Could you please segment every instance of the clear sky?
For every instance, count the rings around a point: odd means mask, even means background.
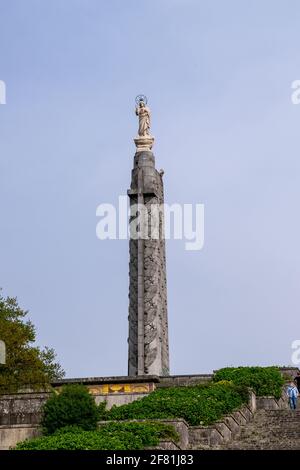
[[[205,203],[205,245],[201,251],[185,251],[183,241],[168,241],[167,260],[171,372],[175,374],[208,372],[226,365],[291,364],[291,341],[300,338],[299,323],[300,294],[299,143],[300,107],[291,103],[291,83],[300,77],[300,4],[298,0],[217,0],[0,0],[0,77],[7,85],[7,105],[0,105],[0,282],[4,295],[17,296],[22,307],[28,310],[37,330],[38,344],[54,347],[68,376],[122,375],[127,373],[128,241],[101,241],[96,238],[96,206],[104,202],[115,203],[129,188],[137,122],[134,112],[134,98],[139,92],[147,95],[151,106],[157,168],[164,168],[166,203]]]

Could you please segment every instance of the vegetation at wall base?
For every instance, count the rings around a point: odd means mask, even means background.
[[[244,387],[238,386],[229,382],[224,381],[220,383],[203,384],[194,386],[162,388],[156,390],[149,395],[141,399],[126,405],[118,406],[113,406],[110,410],[103,413],[100,419],[107,420],[154,419],[170,419],[183,418],[191,425],[207,425],[216,421],[226,414],[240,407],[248,401],[248,390]]]
[[[43,419],[42,423],[45,435],[39,438],[24,442],[17,445],[16,450],[57,450],[61,449],[72,450],[135,450],[157,446],[160,439],[175,440],[179,439],[174,427],[160,422],[154,422],[152,420],[185,419],[190,426],[205,425],[210,425],[248,402],[250,386],[258,396],[269,395],[280,397],[284,380],[278,367],[239,367],[237,368],[225,368],[216,372],[212,382],[191,386],[159,388],[147,396],[126,405],[118,406],[113,406],[110,410],[106,410],[104,401],[97,406],[87,387],[83,385],[66,385],[52,395],[43,407]],[[99,420],[104,422],[98,427]],[[134,420],[144,420],[142,423]]]
[[[93,431],[85,431],[77,427],[68,427],[60,429],[51,435],[25,441],[16,446],[15,450],[140,450],[149,447],[158,446],[160,439],[178,441],[178,435],[174,430],[173,426],[161,423],[153,423],[149,422],[137,423],[130,423],[108,423]]]
[[[284,379],[278,367],[272,366],[270,367],[236,367],[238,368],[230,367],[224,368],[217,371],[214,376],[214,382],[218,382],[222,380],[230,381],[235,384],[251,388],[253,389],[257,396],[264,396],[268,395],[275,396],[275,398],[280,398],[282,391],[282,387],[284,383]]]

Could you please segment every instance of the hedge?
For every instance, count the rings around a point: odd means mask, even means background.
[[[274,367],[240,367],[236,368],[230,367],[221,369],[216,372],[213,379],[215,383],[222,380],[232,381],[233,384],[249,387],[253,389],[257,396],[271,395],[280,398],[282,391],[282,387],[284,383],[284,380],[280,372],[279,368],[272,366]]]
[[[106,420],[154,419],[184,418],[191,425],[207,425],[219,419],[226,414],[241,406],[248,401],[248,392],[246,388],[227,382],[223,383],[213,383],[209,384],[183,387],[174,387],[158,389],[142,399],[138,400],[126,405],[118,406],[113,406],[110,410],[103,413],[101,419]]]
[[[178,441],[178,435],[174,430],[173,426],[161,423],[108,423],[102,426],[97,431],[85,431],[77,427],[65,427],[51,435],[25,441],[16,445],[15,450],[140,450],[149,447],[158,446],[160,439],[164,439]]]

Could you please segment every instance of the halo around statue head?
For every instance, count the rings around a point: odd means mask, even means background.
[[[142,102],[146,105],[148,101],[147,97],[145,95],[139,94],[141,95],[137,95],[135,99],[136,104],[138,105]]]

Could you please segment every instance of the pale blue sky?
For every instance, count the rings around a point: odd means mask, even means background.
[[[300,106],[291,104],[291,82],[300,78],[300,1],[252,0],[151,0],[0,0],[0,78],[7,84],[7,105],[0,105],[0,284],[5,295],[16,296],[37,327],[38,343],[54,347],[68,376],[121,375],[127,374],[128,241],[99,241],[95,234],[97,204],[104,202],[115,203],[129,186],[137,124],[133,111],[135,95],[146,93],[152,112],[157,167],[165,170],[165,190],[167,203],[205,203],[205,246],[201,252],[186,252],[182,241],[167,242],[167,257],[171,371],[178,374],[207,372],[228,365],[291,363],[291,341],[300,338],[299,323],[300,292],[299,151]]]

